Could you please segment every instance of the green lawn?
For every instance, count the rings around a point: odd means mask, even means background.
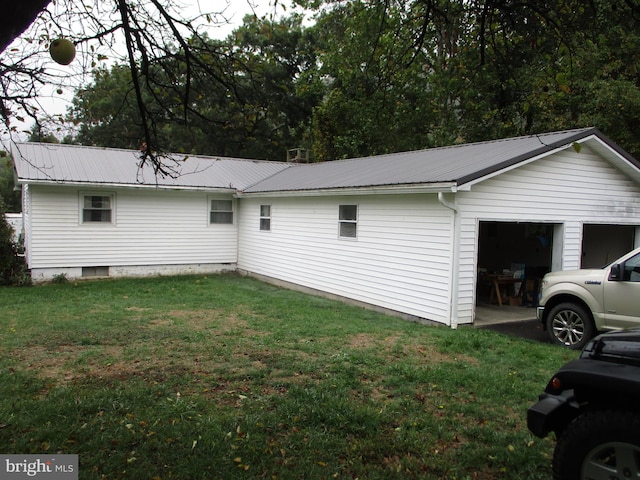
[[[377,479],[549,479],[553,439],[538,440],[526,429],[526,409],[534,402],[555,369],[577,354],[571,351],[466,326],[457,330],[418,324],[234,275],[96,281],[0,289],[0,453],[50,453],[79,454],[81,479],[230,479],[234,478]]]

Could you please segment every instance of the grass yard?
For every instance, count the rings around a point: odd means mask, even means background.
[[[355,479],[549,479],[553,439],[539,440],[526,428],[526,409],[534,402],[555,369],[578,354],[563,349],[468,327],[456,330],[413,323],[325,299],[313,297],[234,275],[96,281],[0,289],[0,454],[79,454],[81,479]]]

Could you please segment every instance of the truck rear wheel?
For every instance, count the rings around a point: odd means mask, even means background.
[[[640,478],[640,416],[634,412],[618,410],[609,410],[587,413],[579,417],[562,432],[558,439],[553,458],[553,480],[620,479]]]
[[[576,303],[566,302],[557,305],[551,309],[547,318],[547,330],[553,343],[561,345],[576,350],[581,350],[584,346],[596,333],[594,325],[589,312]]]

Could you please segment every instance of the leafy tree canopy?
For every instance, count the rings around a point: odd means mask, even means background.
[[[321,57],[322,71],[332,81],[329,94],[314,114],[314,150],[319,157],[327,159],[443,145],[464,141],[478,141],[558,129],[597,126],[637,157],[640,153],[638,122],[639,66],[638,5],[630,1],[592,1],[497,2],[456,0],[380,2],[356,1],[334,3],[318,17],[317,26],[329,40],[325,55]]]
[[[313,108],[321,99],[322,91],[305,72],[316,63],[317,48],[311,31],[302,29],[302,18],[295,15],[275,22],[250,16],[245,17],[243,25],[226,41],[207,40],[209,49],[219,51],[226,62],[209,57],[202,58],[222,76],[233,78],[234,95],[224,85],[209,82],[207,74],[198,67],[192,68],[189,89],[193,102],[184,116],[182,99],[187,86],[181,79],[155,72],[154,79],[164,79],[153,85],[144,84],[141,89],[145,105],[154,106],[152,118],[161,143],[167,151],[284,160],[287,148],[297,147],[302,138]],[[66,122],[78,124],[78,132],[65,141],[137,149],[143,135],[142,124],[128,67],[123,65],[94,70],[92,82],[77,91]],[[186,66],[176,64],[172,71],[184,71]]]
[[[162,13],[171,6],[170,0],[147,0],[134,8],[122,0],[113,0],[117,20],[97,26],[95,38],[105,39],[108,31],[123,31],[127,47],[126,60],[103,66],[99,56],[91,55],[91,36],[85,28],[79,45],[85,45],[91,77],[84,81],[65,120],[78,128],[65,141],[134,147],[145,144],[141,157],[152,156],[162,146],[165,150],[281,160],[287,148],[309,147],[318,161],[423,148],[576,127],[597,126],[635,156],[640,156],[640,138],[637,119],[640,108],[639,29],[640,5],[634,0],[546,0],[534,3],[505,0],[401,0],[297,1],[314,15],[314,23],[306,24],[296,14],[280,20],[250,17],[224,41],[210,39],[188,23],[163,13],[159,22],[141,20],[152,8]],[[171,32],[170,39],[161,42],[159,32]],[[186,35],[178,35],[174,25],[181,26]]]
[[[17,134],[15,120],[33,119],[39,129],[48,120],[45,109],[37,102],[43,92],[42,86],[53,87],[53,95],[60,94],[74,85],[86,83],[83,79],[107,60],[128,66],[132,88],[132,97],[138,110],[139,126],[142,133],[139,141],[141,166],[150,165],[160,176],[174,173],[164,163],[161,126],[163,117],[179,119],[186,124],[191,112],[197,111],[197,98],[192,95],[191,86],[198,81],[224,89],[228,95],[238,97],[234,75],[226,75],[229,58],[213,44],[207,41],[207,31],[211,26],[226,24],[225,12],[200,12],[186,19],[183,3],[173,0],[144,0],[133,2],[118,0],[86,2],[79,0],[36,1],[27,0],[15,9],[33,14],[35,19],[14,43],[10,43],[11,36],[19,35],[31,15],[11,15],[9,33],[0,38],[2,68],[0,72],[0,114],[9,133]],[[55,64],[46,52],[56,38],[66,38],[73,42],[77,51],[76,58],[68,67]]]
[[[7,153],[8,152],[0,151],[0,202],[2,202],[6,212],[17,213],[21,211],[21,194],[19,190],[16,190],[15,186],[11,159]]]

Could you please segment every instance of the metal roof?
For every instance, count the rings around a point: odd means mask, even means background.
[[[401,185],[406,186],[436,184],[463,185],[524,161],[572,144],[595,134],[610,143],[596,128],[580,129],[534,135],[400,153],[306,165],[285,170],[248,188],[245,193],[356,188]],[[619,149],[617,154],[624,154],[627,161],[637,162]]]
[[[168,164],[176,170],[176,176],[157,177],[150,166],[139,168],[140,152],[132,150],[57,144],[31,143],[21,143],[13,145],[12,152],[19,183],[64,183],[94,185],[148,186],[164,188],[188,188],[241,190],[290,166],[284,162],[248,160],[217,157],[192,156],[173,154],[168,158]]]
[[[395,186],[446,189],[472,183],[524,162],[570,146],[575,142],[585,142],[627,174],[640,182],[640,163],[594,128],[578,129],[416,151],[320,163],[303,164],[211,157],[193,156],[178,164],[179,174],[176,178],[156,178],[151,168],[138,169],[139,151],[52,144],[26,143],[14,145],[13,154],[19,182],[99,184],[176,188],[229,189],[248,194],[315,191]],[[184,159],[186,155],[172,155],[177,160]]]

